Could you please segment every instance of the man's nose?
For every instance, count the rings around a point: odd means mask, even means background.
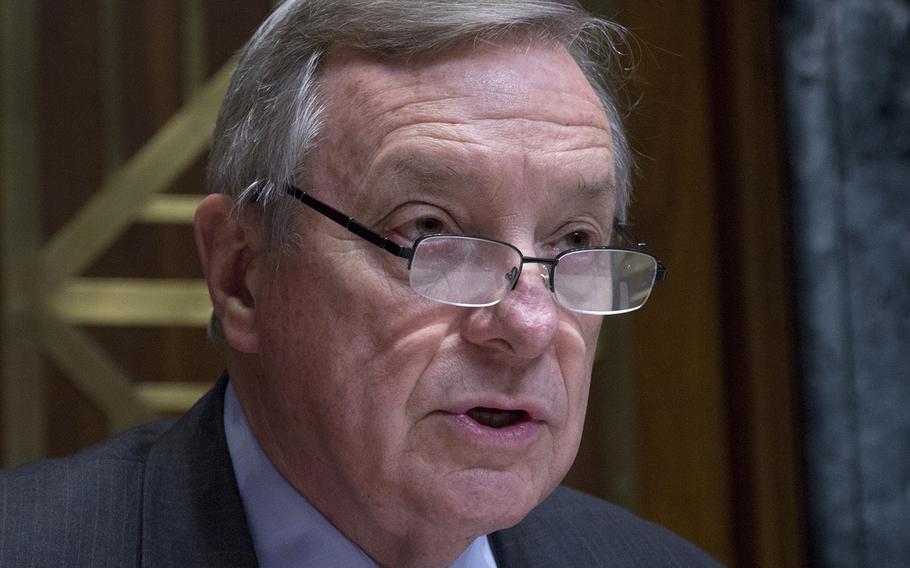
[[[559,313],[555,298],[549,290],[547,278],[548,271],[532,264],[525,264],[515,288],[510,290],[498,304],[487,308],[476,309],[469,315],[463,332],[467,340],[476,344],[507,352],[521,358],[531,359],[540,356],[551,346],[557,333]]]

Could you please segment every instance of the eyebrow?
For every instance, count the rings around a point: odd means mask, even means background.
[[[616,186],[612,181],[606,182],[597,182],[591,183],[581,180],[577,185],[578,192],[584,197],[589,197],[594,198],[603,196],[605,194],[615,194],[616,190]]]

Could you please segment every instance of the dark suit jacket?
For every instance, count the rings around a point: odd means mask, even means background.
[[[193,567],[257,566],[257,562],[225,440],[223,428],[223,398],[226,383],[224,379],[178,422],[160,422],[140,427],[69,458],[44,461],[0,473],[0,567]],[[491,545],[500,567],[585,566],[658,566],[677,567],[716,566],[715,562],[687,542],[610,504],[564,487],[558,489],[517,526],[491,535]]]

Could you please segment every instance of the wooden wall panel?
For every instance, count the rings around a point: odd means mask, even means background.
[[[640,55],[635,86],[643,97],[628,122],[643,173],[638,180],[631,219],[637,233],[660,255],[669,268],[669,279],[657,288],[648,305],[634,321],[634,365],[637,380],[641,513],[697,543],[726,564],[732,562],[733,519],[731,515],[728,419],[725,404],[719,293],[719,235],[716,223],[718,190],[713,173],[709,78],[703,62],[707,42],[701,10],[693,3],[662,3],[660,11],[640,3],[620,10],[624,23],[636,33]]]
[[[189,47],[184,28],[188,2],[173,0],[93,0],[85,3],[59,0],[34,0],[38,41],[35,108],[42,145],[36,150],[40,168],[41,231],[45,241],[65,224],[105,181],[107,175],[132,156],[187,100],[185,61]],[[109,353],[112,359],[138,381],[212,382],[221,367],[201,328],[87,327],[83,329]],[[84,273],[94,277],[201,278],[191,227],[140,223],[132,224]],[[110,434],[102,411],[54,365],[46,364],[49,424],[47,446],[50,456],[69,454]],[[204,80],[225,63],[228,57],[240,47],[272,7],[270,0],[239,3],[229,0],[191,0],[204,11],[195,23]],[[204,157],[187,169],[168,191],[174,193],[200,194],[205,192]]]
[[[30,310],[36,291],[34,284],[34,261],[41,239],[38,224],[40,204],[37,188],[39,184],[38,141],[38,113],[36,108],[38,67],[36,27],[38,18],[36,6],[32,3],[0,0],[0,142],[0,228],[0,309],[4,319],[0,330],[0,367],[2,374],[0,412],[3,455],[21,461],[40,457],[45,452],[46,422],[44,418],[45,389],[43,382],[31,380],[41,371],[41,361]],[[30,421],[29,428],[10,427]]]
[[[641,234],[667,261],[671,275],[635,321],[634,358],[638,406],[641,513],[691,539],[726,563],[737,566],[801,566],[805,563],[796,378],[792,338],[787,197],[782,177],[773,2],[730,2],[617,2],[618,19],[637,36],[640,58],[633,92],[643,98],[629,120],[641,167],[632,218]]]
[[[102,81],[101,14],[99,1],[80,3],[43,0],[38,3],[39,64],[37,110],[40,121],[40,169],[41,227],[44,242],[60,229],[103,181],[105,172],[104,119],[102,106]],[[108,433],[103,413],[89,398],[75,388],[62,371],[44,358],[44,376],[30,379],[47,381],[47,451],[50,456],[66,455],[104,438]]]
[[[726,268],[723,280],[725,359],[729,412],[732,418],[733,501],[739,505],[735,536],[737,557],[741,565],[780,566],[805,566],[804,494],[798,404],[798,375],[796,368],[789,201],[784,170],[779,56],[775,14],[771,3],[728,3],[724,9],[709,11],[711,52],[721,67],[720,75],[724,80],[713,88],[712,106],[720,110],[714,121],[718,152],[714,163],[719,186],[725,189],[718,225],[725,236],[721,253]]]

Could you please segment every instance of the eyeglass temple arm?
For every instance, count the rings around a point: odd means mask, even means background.
[[[646,253],[655,256],[649,251],[646,243],[638,241],[632,237],[629,231],[623,223],[618,219],[614,219],[613,229],[622,239]],[[660,281],[666,281],[668,274],[668,269],[660,260],[654,257],[657,264],[655,280]]]
[[[304,204],[325,216],[343,227],[347,230],[390,253],[402,258],[411,259],[413,255],[413,249],[409,247],[403,247],[395,243],[364,226],[352,218],[347,216],[328,205],[310,196],[298,188],[290,185],[286,187],[286,192]]]

